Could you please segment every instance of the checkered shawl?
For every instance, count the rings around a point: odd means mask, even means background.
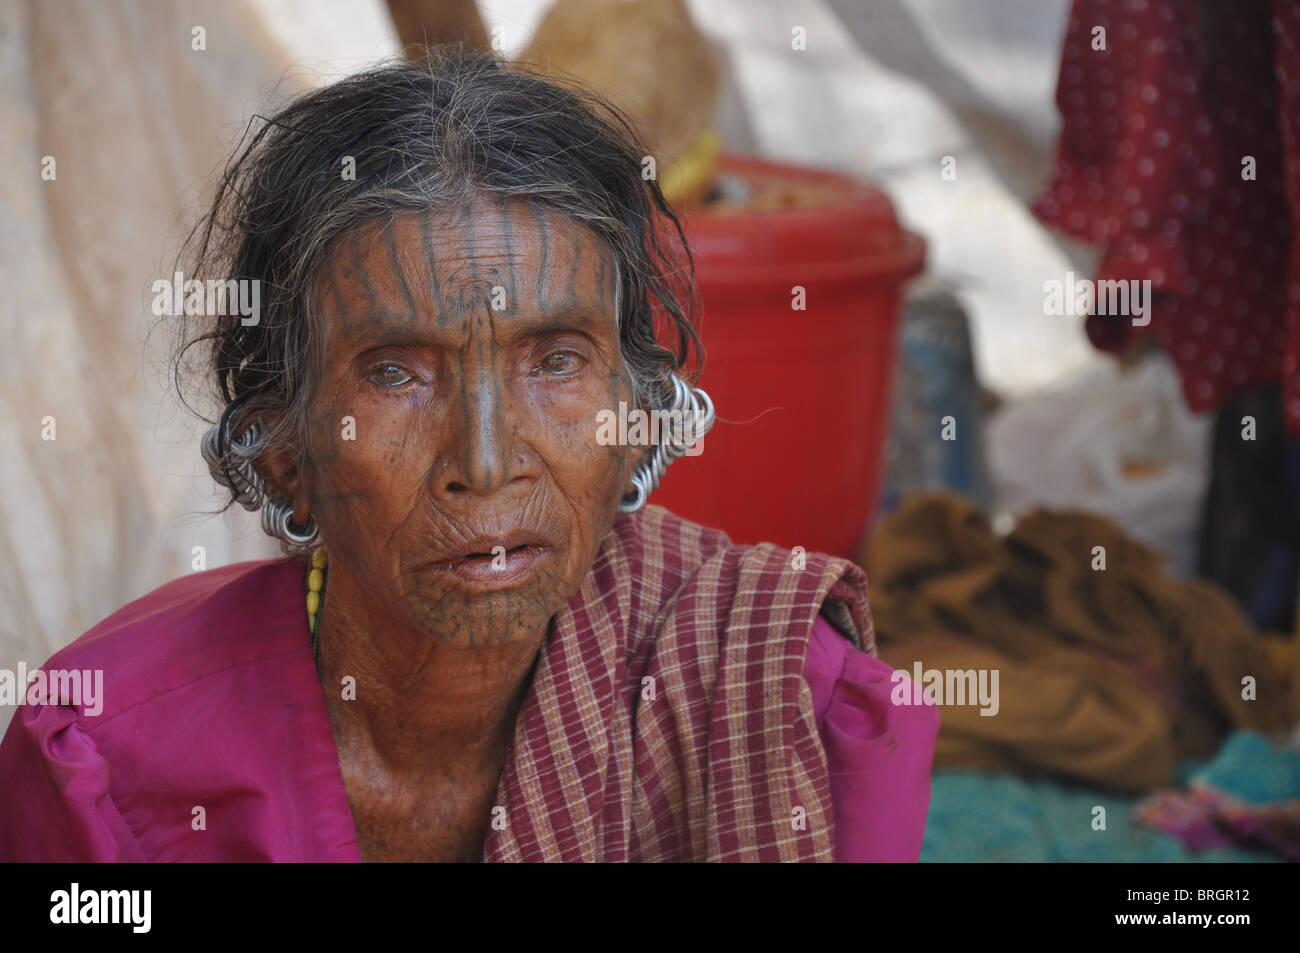
[[[485,859],[495,861],[796,861],[833,859],[834,833],[826,759],[803,671],[812,626],[824,602],[827,615],[863,650],[875,654],[865,575],[848,560],[808,553],[803,567],[792,551],[770,544],[734,546],[722,532],[701,527],[653,506],[617,519],[579,593],[557,615],[541,652],[498,788],[499,807],[485,845]]]

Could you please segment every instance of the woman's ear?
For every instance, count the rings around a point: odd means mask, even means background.
[[[293,508],[293,524],[303,526],[312,513],[298,459],[280,442],[269,446],[255,458],[254,464],[268,491],[281,498],[290,501]],[[279,417],[268,417],[265,422],[273,429],[279,422]]]
[[[629,468],[624,490],[624,495],[634,492],[635,488],[632,483],[632,477],[638,470],[643,461],[652,448],[650,444],[645,444],[631,447],[629,454]]]

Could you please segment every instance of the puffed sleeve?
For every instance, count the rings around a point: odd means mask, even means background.
[[[887,663],[854,648],[824,617],[818,616],[810,641],[804,673],[813,695],[819,734],[827,756],[836,833],[836,860],[856,862],[914,862],[919,859],[931,792],[930,776],[939,724],[938,708],[931,704],[892,704],[893,671]],[[913,698],[909,680],[905,698]]]
[[[39,704],[20,706],[0,744],[0,861],[138,861],[146,859],[109,795],[110,766],[82,724],[79,713],[71,707]]]

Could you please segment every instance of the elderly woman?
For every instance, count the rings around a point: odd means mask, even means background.
[[[726,536],[645,504],[667,466],[713,424],[712,401],[693,385],[692,287],[682,231],[653,180],[643,178],[642,147],[626,121],[593,96],[481,55],[450,48],[421,66],[384,66],[303,96],[261,127],[228,167],[210,214],[191,239],[193,277],[258,282],[260,311],[209,316],[200,335],[223,410],[202,446],[213,475],[285,545],[285,557],[189,574],[124,607],[49,660],[47,670],[103,670],[103,704],[37,698],[20,710],[0,747],[0,858],[114,860],[915,860],[920,850],[937,718],[935,708],[891,706],[891,670],[876,659],[864,575],[846,560],[731,544]],[[602,412],[623,406],[668,412],[686,425],[664,429],[655,445],[613,445],[597,436]]]

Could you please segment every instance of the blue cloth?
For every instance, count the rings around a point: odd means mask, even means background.
[[[920,860],[924,862],[1264,862],[1280,860],[1271,854],[1233,848],[1192,853],[1177,838],[1135,822],[1132,809],[1140,799],[1047,780],[1028,780],[1009,775],[963,771],[936,771],[933,776],[931,801]],[[1300,754],[1289,749],[1274,749],[1263,736],[1250,731],[1231,735],[1213,762],[1185,762],[1179,769],[1180,782],[1199,779],[1254,803],[1300,796]],[[1094,807],[1105,807],[1106,830],[1093,830]]]
[[[1232,795],[1245,802],[1255,804],[1300,799],[1300,751],[1284,746],[1275,746],[1260,732],[1242,731],[1231,734],[1212,763],[1191,773],[1190,779]]]

